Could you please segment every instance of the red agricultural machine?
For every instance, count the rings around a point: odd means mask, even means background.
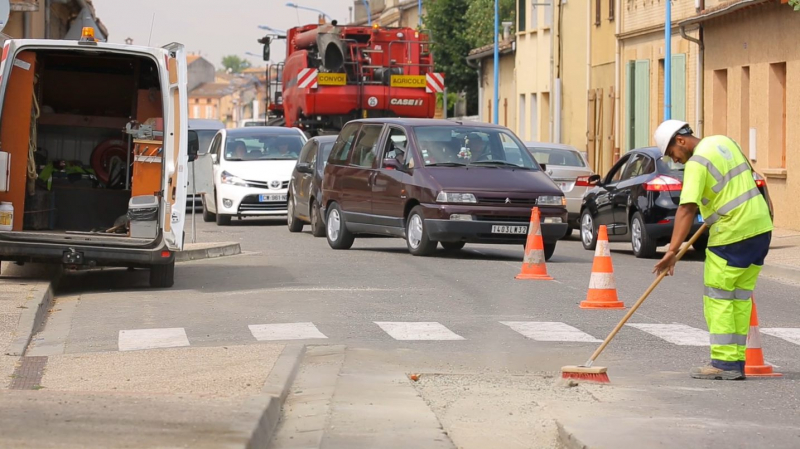
[[[433,118],[436,105],[436,93],[444,90],[444,75],[433,71],[433,60],[427,35],[411,28],[394,28],[355,26],[339,26],[335,21],[330,24],[315,24],[289,29],[285,35],[287,52],[285,62],[270,66],[269,112],[274,116],[267,123],[276,126],[299,127],[311,135],[337,133],[349,120],[372,117],[398,117]],[[272,39],[284,37],[268,36],[258,41],[265,45],[265,60],[269,54],[268,47]]]

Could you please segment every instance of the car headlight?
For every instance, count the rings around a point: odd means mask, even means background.
[[[566,206],[566,198],[563,196],[539,196],[537,201],[537,205],[554,206]]]
[[[233,175],[226,171],[223,171],[221,175],[221,182],[224,184],[247,187],[247,183],[240,178]]]
[[[446,203],[477,203],[476,197],[470,193],[462,193],[440,192],[436,199],[437,202]]]

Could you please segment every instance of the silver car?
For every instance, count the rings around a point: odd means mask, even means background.
[[[575,148],[568,145],[536,142],[526,142],[526,146],[535,159],[546,168],[546,172],[565,194],[567,200],[568,220],[568,229],[565,237],[570,236],[575,228],[579,227],[580,210],[583,197],[590,186],[588,180],[594,173],[589,166],[586,156]]]

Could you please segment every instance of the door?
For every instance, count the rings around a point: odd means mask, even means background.
[[[208,171],[210,178],[210,184],[204,196],[204,199],[206,207],[209,211],[216,213],[217,209],[216,186],[221,172],[220,169],[220,163],[222,143],[225,136],[224,131],[217,134],[213,140],[205,159],[208,166],[207,172]]]
[[[377,167],[377,161],[378,145],[383,128],[383,124],[364,124],[354,143],[347,166],[342,169],[342,207],[347,220],[356,223],[372,224],[372,176]]]
[[[614,234],[614,198],[617,192],[618,185],[624,173],[631,156],[627,155],[615,164],[606,176],[600,191],[597,195],[595,201],[597,209],[597,215],[595,219],[597,225],[607,225],[609,235]]]
[[[188,100],[186,87],[187,83],[187,67],[185,50],[182,44],[173,43],[163,47],[164,62],[159,61],[162,74],[168,76],[163,102],[165,106],[163,160],[162,201],[164,238],[169,250],[176,251],[183,249],[188,172]]]
[[[407,160],[411,156],[408,150],[408,138],[404,130],[398,127],[389,127],[386,132],[386,136],[383,143],[378,168],[373,175],[372,198],[373,213],[375,224],[385,226],[403,228],[404,224],[403,218],[405,203],[407,197],[405,186],[411,181],[411,177],[407,172],[384,167],[383,163],[384,159],[396,159],[404,167],[408,167]]]
[[[629,219],[629,212],[632,202],[635,198],[637,190],[655,171],[655,161],[650,157],[644,154],[634,154],[630,159],[621,177],[613,194],[614,235],[624,235],[628,233]]]
[[[295,211],[296,215],[304,219],[310,219],[309,199],[311,194],[312,183],[314,175],[316,157],[318,146],[317,140],[312,140],[307,142],[301,151],[298,160],[298,164],[302,163],[308,168],[307,173],[303,173],[295,169],[293,180],[293,189],[292,193],[295,203]]]

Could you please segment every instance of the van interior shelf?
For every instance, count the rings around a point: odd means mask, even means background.
[[[76,127],[99,128],[124,129],[130,119],[126,117],[87,116],[83,115],[63,114],[43,113],[38,120],[39,125],[50,125]]]

